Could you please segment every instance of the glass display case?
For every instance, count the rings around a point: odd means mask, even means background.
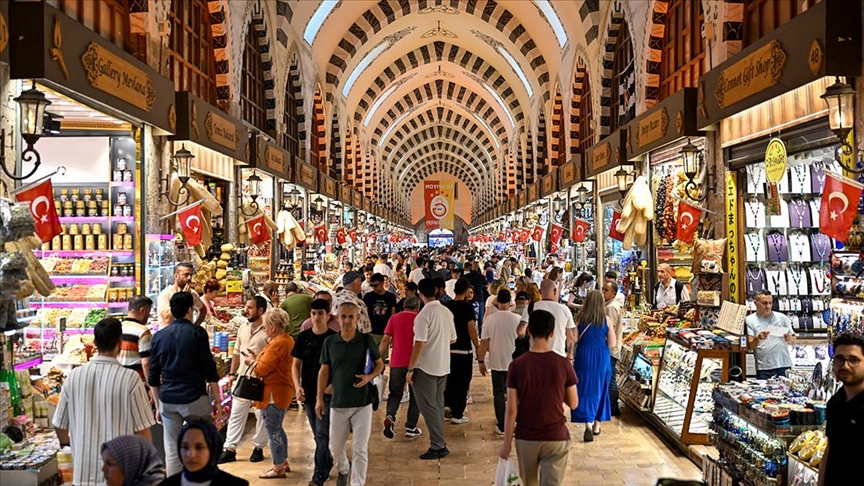
[[[615,207],[615,203],[604,203],[602,207],[603,239],[603,255],[604,273],[608,271],[613,271],[620,274],[622,270],[622,262],[625,254],[622,242],[615,239],[609,236]]]
[[[708,434],[713,408],[712,392],[714,384],[727,381],[730,357],[729,351],[713,349],[692,349],[671,333],[667,338],[663,353],[656,393],[652,412],[673,434],[683,444],[709,444]]]
[[[659,366],[649,358],[640,353],[634,353],[631,364],[627,372],[623,374],[619,385],[620,395],[629,406],[636,408],[642,411],[650,411],[653,402],[657,381]]]
[[[146,273],[146,295],[152,299],[154,304],[151,313],[151,319],[155,320],[158,315],[157,305],[158,296],[162,289],[173,283],[173,273],[177,258],[174,235],[154,234],[147,234],[146,238],[147,250]]]

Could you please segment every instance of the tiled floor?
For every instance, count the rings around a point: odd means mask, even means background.
[[[446,424],[446,436],[451,455],[438,461],[423,461],[417,457],[428,448],[428,437],[424,436],[411,440],[399,436],[389,441],[381,433],[382,409],[375,413],[372,437],[370,441],[370,461],[367,485],[488,485],[493,483],[497,461],[497,453],[503,440],[493,432],[495,426],[490,379],[475,373],[471,387],[474,403],[468,406],[469,423],[462,425]],[[625,408],[623,416],[603,425],[602,434],[592,443],[582,443],[582,426],[570,425],[572,436],[568,466],[570,473],[564,485],[655,485],[657,478],[698,479],[702,476],[697,467],[688,459],[665,444],[640,417]],[[289,460],[292,470],[287,480],[263,480],[256,477],[270,465],[269,451],[265,450],[266,462],[255,464],[247,462],[252,447],[246,439],[240,448],[237,462],[222,466],[226,471],[249,480],[253,486],[268,484],[307,486],[313,467],[314,444],[304,412],[290,412],[284,421],[289,441]],[[397,419],[397,432],[402,430],[407,404],[403,404]],[[335,484],[335,471],[327,484]],[[251,420],[247,430],[247,440],[252,426]],[[419,427],[426,430],[422,418]]]

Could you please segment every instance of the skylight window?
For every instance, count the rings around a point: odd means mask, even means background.
[[[311,46],[321,27],[328,16],[339,3],[339,0],[323,0],[307,24],[303,37],[306,42]]]
[[[390,94],[392,94],[399,85],[395,84],[392,86],[381,95],[377,99],[370,109],[369,112],[364,121],[364,126],[367,128],[371,120],[377,110]]]
[[[390,47],[389,42],[383,42],[369,52],[353,70],[347,80],[342,90],[343,96],[347,97],[353,85],[368,65],[372,63],[378,56]]]
[[[496,49],[505,59],[520,79],[527,93],[529,98],[533,97],[533,90],[530,83],[517,62],[503,45],[498,45]]]
[[[556,37],[560,47],[563,49],[567,42],[567,37],[566,32],[557,15],[553,7],[548,0],[535,0],[534,3],[544,15],[549,23]]]

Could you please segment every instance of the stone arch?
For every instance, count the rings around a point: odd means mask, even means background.
[[[538,178],[547,174],[550,169],[550,162],[548,158],[548,137],[545,104],[539,106],[537,121],[536,140],[536,158],[535,165]]]
[[[552,100],[551,123],[551,130],[549,144],[549,150],[550,168],[556,168],[566,162],[566,144],[564,132],[564,114],[563,99],[560,85],[555,88]]]
[[[265,93],[266,121],[266,129],[272,133],[275,133],[277,124],[276,119],[275,73],[273,69],[273,63],[269,33],[265,20],[264,10],[259,2],[256,2],[253,7],[251,15],[252,26],[254,26],[258,39],[259,49],[263,65]]]
[[[625,23],[625,16],[622,10],[617,8],[613,8],[610,14],[610,19],[605,33],[606,37],[602,44],[602,67],[600,89],[600,114],[599,135],[601,139],[610,133],[611,129],[611,108],[612,86],[612,75],[619,32],[621,28]]]
[[[327,149],[326,142],[326,127],[323,100],[320,85],[317,85],[313,96],[313,112],[310,131],[312,131],[309,162],[318,169],[326,172],[326,153]]]
[[[664,42],[666,26],[666,15],[669,5],[668,0],[654,0],[648,22],[648,41],[646,49],[645,74],[645,106],[646,110],[654,106],[660,99],[660,82],[662,62],[662,51]]]
[[[342,155],[342,134],[340,128],[339,109],[334,103],[331,109],[332,113],[331,122],[329,156],[328,164],[329,168],[329,174],[338,180],[343,180],[344,174],[344,169]]]
[[[301,150],[304,145],[302,142],[306,140],[306,132],[305,115],[301,73],[300,70],[300,63],[298,54],[294,53],[289,68],[287,83],[290,83],[291,89],[293,89],[294,97],[296,103],[294,107],[285,107],[285,109],[291,109],[295,110],[298,127],[298,138],[301,143]]]
[[[217,106],[226,111],[230,104],[232,80],[231,70],[230,29],[230,23],[228,17],[228,10],[224,0],[208,0],[207,4],[210,16],[210,24],[215,62]]]

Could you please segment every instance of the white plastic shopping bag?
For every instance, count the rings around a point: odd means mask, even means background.
[[[515,463],[510,459],[505,460],[499,457],[494,486],[522,486]]]

